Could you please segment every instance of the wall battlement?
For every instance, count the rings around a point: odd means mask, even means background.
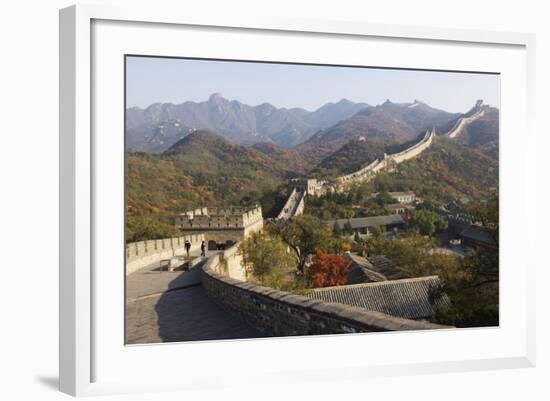
[[[292,190],[283,207],[277,217],[277,219],[281,219],[286,220],[303,213],[305,206],[305,199],[306,191],[299,191],[299,188],[294,187]]]
[[[203,233],[171,238],[136,242],[126,244],[126,275],[130,274],[146,266],[159,262],[163,259],[168,259],[177,256],[182,256],[186,253],[184,245],[186,240],[190,242],[192,251],[198,250],[203,240],[205,239]]]
[[[208,259],[203,269],[202,284],[208,295],[237,313],[252,326],[267,335],[278,336],[330,334],[408,330],[440,329],[446,327],[426,322],[399,318],[353,306],[321,301],[249,283],[236,278],[240,271],[238,267],[242,258],[235,246],[221,254],[217,254]]]
[[[421,153],[430,146],[436,134],[433,128],[431,130],[427,130],[422,139],[405,150],[391,154],[385,154],[382,158],[375,160],[368,165],[352,173],[340,177],[336,180],[341,186],[348,184],[367,181],[373,178],[377,172],[391,166],[405,161],[415,157]]]
[[[232,230],[239,229],[244,229],[257,223],[263,220],[261,207],[259,206],[253,208],[233,207],[226,208],[222,207],[203,207],[177,215],[175,221],[176,226],[182,230],[186,231],[190,230],[197,231],[209,230],[228,229]]]
[[[450,138],[454,138],[460,134],[466,125],[467,125],[481,117],[485,114],[485,110],[480,110],[476,112],[476,113],[471,116],[458,119],[454,126],[446,135]]]
[[[403,151],[392,154],[386,154],[381,158],[375,160],[368,165],[352,173],[338,177],[335,184],[330,183],[326,180],[321,180],[306,178],[297,178],[290,180],[291,192],[283,208],[276,219],[288,219],[302,212],[305,206],[305,195],[321,195],[327,192],[342,191],[348,185],[371,180],[379,171],[388,168],[417,156],[431,145],[436,135],[435,128],[426,131],[422,139]],[[300,193],[304,195],[300,199],[298,196]],[[299,213],[293,213],[293,210],[299,211]]]

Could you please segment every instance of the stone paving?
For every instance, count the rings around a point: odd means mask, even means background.
[[[243,321],[240,317],[208,297],[201,285],[201,275],[202,263],[189,271],[160,272],[157,265],[148,266],[126,277],[126,344],[134,344],[219,339],[255,338],[264,336]]]

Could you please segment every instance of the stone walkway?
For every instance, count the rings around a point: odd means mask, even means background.
[[[149,266],[126,277],[126,344],[135,344],[184,341],[223,339],[255,338],[264,336],[243,321],[239,316],[228,310],[207,296],[201,284],[202,263],[189,271],[177,272],[158,271],[158,265]]]

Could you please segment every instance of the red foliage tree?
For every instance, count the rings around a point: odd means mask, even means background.
[[[341,255],[335,254],[328,254],[321,250],[317,250],[312,263],[307,270],[307,275],[315,288],[323,287],[344,285],[347,284],[347,278],[349,271],[349,267],[351,264],[351,260],[344,259]]]

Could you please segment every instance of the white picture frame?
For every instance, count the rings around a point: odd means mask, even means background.
[[[109,296],[118,290],[116,286],[98,289],[104,277],[95,273],[94,269],[101,258],[94,243],[94,237],[103,226],[99,220],[102,210],[97,203],[97,194],[102,182],[98,178],[98,157],[106,164],[111,163],[111,153],[98,154],[111,147],[94,139],[93,127],[98,125],[98,115],[91,98],[99,91],[92,83],[94,68],[101,68],[94,56],[105,41],[93,41],[94,25],[104,20],[110,27],[118,24],[133,24],[134,32],[153,26],[165,29],[192,27],[207,30],[229,31],[252,35],[256,32],[277,35],[303,35],[328,39],[357,40],[372,38],[389,42],[402,40],[436,44],[443,51],[446,46],[509,48],[520,72],[510,74],[518,88],[520,116],[509,124],[523,129],[522,146],[510,141],[509,147],[515,146],[520,162],[516,172],[508,168],[513,161],[502,158],[504,179],[523,184],[521,191],[503,200],[504,207],[524,208],[519,213],[531,223],[537,211],[527,203],[527,194],[534,194],[535,161],[533,121],[535,76],[534,71],[535,35],[520,33],[492,32],[391,25],[377,25],[360,22],[300,20],[273,18],[220,19],[202,15],[189,15],[183,10],[167,10],[153,7],[139,8],[113,8],[106,6],[79,5],[60,10],[60,390],[74,396],[141,391],[200,389],[213,385],[220,386],[237,385],[223,366],[198,369],[185,379],[168,377],[142,380],[115,363],[115,358],[104,346],[104,327],[101,306],[95,307],[94,292],[100,290]],[[269,382],[275,380],[296,380],[298,371],[300,380],[314,380],[343,377],[361,378],[384,375],[412,374],[535,366],[534,312],[534,281],[532,273],[536,262],[527,242],[520,242],[515,252],[526,255],[522,260],[522,278],[518,280],[511,303],[518,302],[519,325],[513,337],[497,337],[511,328],[505,325],[488,333],[472,330],[444,334],[448,341],[459,341],[462,336],[472,343],[483,335],[486,342],[494,337],[496,343],[510,341],[510,352],[497,349],[485,352],[477,351],[463,358],[419,360],[412,352],[402,363],[392,360],[362,361],[345,356],[329,361],[300,361],[290,370],[285,370],[283,362],[274,359],[270,366],[257,364],[252,368],[243,366],[242,356],[251,357],[272,347],[286,347],[292,353],[297,352],[296,344],[304,345],[307,340],[315,346],[335,346],[342,343],[341,336],[329,336],[304,340],[294,338],[214,343],[210,342],[182,345],[155,345],[147,347],[125,348],[122,339],[119,344],[121,357],[134,364],[142,358],[146,365],[183,352],[192,360],[199,355],[223,355],[241,365],[237,372],[250,371],[258,382]],[[413,341],[438,341],[432,333],[399,333]],[[100,366],[113,362],[119,374],[103,375]],[[356,346],[369,337],[351,336],[348,341]],[[118,42],[124,39],[119,31],[130,30],[129,25],[116,27]],[[507,227],[512,238],[517,221],[513,219]],[[512,92],[502,91],[503,100],[508,100]],[[123,135],[123,125],[120,130],[116,135]],[[457,64],[457,71],[466,67]],[[502,298],[511,293],[502,291]]]

